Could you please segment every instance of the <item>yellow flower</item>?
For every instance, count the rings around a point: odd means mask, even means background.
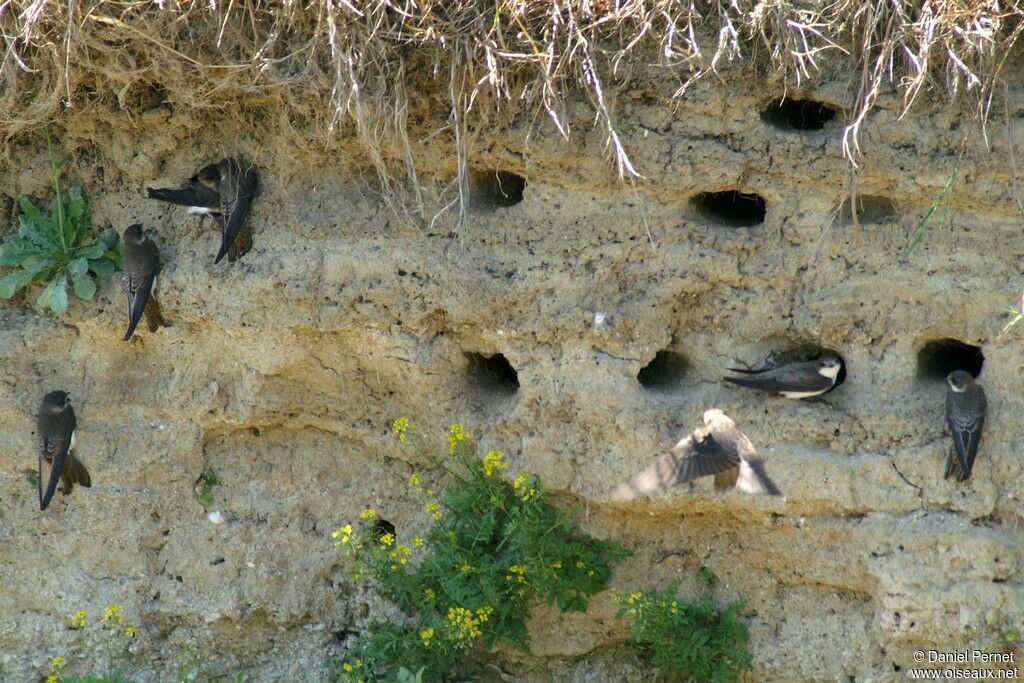
[[[463,562],[461,566],[459,568],[461,572],[465,573],[469,573],[473,571],[473,567],[469,564],[467,562]]]
[[[458,640],[471,640],[482,636],[482,630],[478,627],[482,620],[474,617],[473,612],[463,607],[455,607],[449,609],[447,618],[449,622],[455,629],[455,635]]]
[[[528,483],[529,479],[527,474],[523,473],[518,477],[515,480],[513,484],[516,491],[522,488]]]
[[[427,600],[431,602],[435,600],[436,595],[433,589],[428,588],[424,590],[424,595]]]
[[[118,604],[112,604],[106,608],[104,616],[102,620],[104,622],[114,622],[120,624],[122,620],[122,606]]]
[[[557,561],[551,565],[553,569],[561,569],[562,565],[561,561]]]
[[[432,638],[434,637],[434,628],[428,628],[420,632],[421,639],[422,639],[425,647],[430,647]]]
[[[378,515],[375,509],[370,508],[365,510],[360,513],[360,518],[363,520],[369,520],[373,519]]]
[[[126,627],[125,631],[126,635],[130,638],[134,638],[136,634],[136,626],[131,626]]]
[[[391,557],[398,560],[400,564],[405,565],[412,553],[411,549],[407,546],[399,545],[391,552]]]
[[[393,422],[392,428],[394,433],[397,434],[401,442],[405,442],[410,431],[414,432],[417,426],[406,417],[400,417]]]
[[[76,629],[80,629],[84,628],[88,625],[87,618],[87,613],[83,610],[79,610],[72,615],[71,620],[71,628]]]
[[[343,665],[343,670],[346,672],[353,672],[354,668],[352,664],[348,662],[344,662]]]
[[[483,458],[483,472],[486,477],[490,477],[494,474],[503,470],[507,469],[508,465],[502,461],[504,457],[503,452],[491,451]]]
[[[482,623],[487,621],[489,617],[494,611],[493,607],[485,606],[486,607],[479,608],[476,612],[478,620]]]
[[[346,525],[346,526],[338,529],[332,533],[332,537],[337,540],[335,544],[336,546],[350,542],[353,530],[351,525]]]
[[[51,661],[50,666],[52,671],[58,671],[64,668],[66,661],[62,656],[55,656]]]
[[[424,545],[424,539],[420,537],[414,537],[412,540],[413,545],[416,547],[423,547]]]
[[[380,544],[386,546],[390,546],[394,543],[395,539],[394,535],[390,533],[386,533],[381,536],[379,540]]]
[[[45,683],[59,683],[59,679],[57,675],[50,675],[45,679]]]
[[[448,441],[450,454],[454,455],[459,444],[469,439],[469,435],[463,425],[457,423],[451,425],[447,439]]]
[[[414,472],[410,475],[408,484],[412,488],[419,488],[420,484],[420,479],[418,474]]]
[[[580,569],[584,569],[586,567],[585,563],[581,560],[578,560],[575,564],[576,568]]]
[[[506,580],[523,584],[527,584],[526,575],[527,569],[525,565],[511,565],[509,568],[509,574],[506,575]]]
[[[640,600],[642,596],[642,592],[635,592],[627,597],[626,601],[628,605],[634,605]]]
[[[432,501],[425,506],[426,511],[432,514],[435,520],[440,520],[443,515],[440,504],[436,501]]]

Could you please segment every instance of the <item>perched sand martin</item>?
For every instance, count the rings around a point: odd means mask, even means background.
[[[761,460],[756,457],[756,450],[748,437],[741,432],[734,422],[719,409],[709,409],[703,413],[704,426],[699,427],[678,442],[673,448],[628,482],[619,486],[613,494],[614,501],[629,501],[644,495],[667,492],[670,488],[706,476],[714,476],[715,490],[723,491],[735,488],[747,493],[773,495],[783,495],[767,475]]]
[[[159,252],[153,241],[143,236],[142,224],[134,224],[123,232],[126,288],[128,303],[129,327],[123,339],[127,341],[131,338],[144,312],[146,317],[149,331],[154,332],[161,326],[169,326],[161,313],[157,297],[158,277],[161,267]]]
[[[723,377],[727,381],[745,387],[774,392],[791,399],[809,398],[823,394],[833,389],[844,362],[833,353],[826,352],[815,361],[788,364],[777,368],[754,370],[728,368],[733,372],[747,373],[747,377]]]
[[[215,164],[207,165],[201,169],[178,189],[147,188],[148,197],[190,207],[188,212],[213,216],[221,230],[222,242],[214,263],[219,263],[226,254],[232,262],[249,252],[252,245],[251,229],[246,225],[246,218],[257,189],[259,176],[255,167],[241,159],[225,158]]]
[[[37,429],[39,437],[38,471],[37,482],[40,510],[47,508],[56,489],[58,478],[63,484],[63,494],[68,495],[76,483],[86,487],[91,487],[91,480],[87,470],[74,455],[76,418],[67,393],[63,391],[51,391],[44,396],[40,406],[37,418]],[[43,462],[50,466],[45,492],[43,488]]]
[[[945,478],[956,477],[957,481],[963,482],[970,478],[982,432],[987,406],[985,391],[968,372],[957,370],[949,374],[946,380],[949,386],[946,399],[946,417],[952,436],[954,448],[950,450],[944,474]]]

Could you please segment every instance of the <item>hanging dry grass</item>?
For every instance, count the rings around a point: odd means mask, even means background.
[[[856,163],[860,127],[882,90],[896,86],[908,108],[923,90],[940,89],[959,97],[968,92],[983,121],[996,83],[1024,28],[1024,6],[992,0],[808,0],[800,3],[783,0],[505,0],[491,3],[474,0],[203,0],[86,0],[79,2],[0,0],[0,131],[7,137],[42,126],[83,101],[115,101],[128,108],[155,89],[178,106],[215,110],[241,98],[251,107],[263,102],[294,108],[330,138],[342,127],[354,133],[387,186],[395,166],[416,177],[407,135],[410,96],[428,99],[452,128],[458,153],[460,186],[466,188],[466,132],[499,107],[541,111],[564,136],[570,135],[566,98],[571,93],[586,92],[620,177],[639,176],[618,134],[607,96],[609,83],[636,61],[659,64],[681,82],[677,93],[729,62],[758,61],[781,72],[787,83],[797,84],[812,75],[825,52],[847,60],[860,72],[859,93],[844,135],[844,152]]]

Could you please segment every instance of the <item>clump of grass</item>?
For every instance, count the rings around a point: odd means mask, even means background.
[[[142,0],[90,0],[73,4],[45,0],[9,0],[0,14],[0,132],[7,136],[33,129],[84,102],[142,110],[167,100],[184,109],[210,112],[220,120],[233,115],[215,103],[232,98],[246,99],[239,112],[285,107],[289,121],[300,115],[329,136],[342,126],[352,132],[387,187],[401,168],[415,180],[416,151],[410,140],[443,131],[455,152],[461,197],[467,188],[469,154],[478,129],[523,111],[527,120],[547,119],[565,138],[570,135],[576,100],[584,93],[620,177],[639,177],[616,123],[612,85],[629,77],[631,64],[654,64],[679,85],[673,97],[681,97],[694,82],[737,63],[758,63],[778,72],[788,86],[811,78],[823,60],[841,61],[860,79],[842,146],[851,160],[858,158],[860,127],[887,87],[899,90],[906,108],[925,90],[943,90],[956,97],[968,92],[983,121],[1005,63],[1024,30],[1024,5],[987,0],[925,4],[912,0],[883,0],[795,3],[782,0],[653,0],[646,2],[583,0],[482,3],[471,0],[400,0],[393,2],[311,0],[305,3],[273,3],[267,0],[154,3]],[[431,109],[428,126],[422,126],[424,105]]]
[[[213,489],[220,484],[219,476],[213,469],[206,469],[199,477],[194,485],[193,494],[194,498],[206,509],[213,507],[214,503]]]
[[[91,300],[97,290],[96,280],[109,278],[124,263],[116,230],[108,229],[97,237],[92,235],[89,206],[80,184],[74,182],[63,196],[60,188],[59,165],[50,155],[55,197],[45,212],[27,197],[19,198],[21,213],[17,235],[12,239],[0,245],[0,266],[18,267],[0,280],[0,299],[9,299],[17,292],[33,284],[45,284],[37,300],[38,307],[63,315],[68,306],[67,284],[70,279],[74,293],[82,300]]]
[[[685,600],[676,596],[679,585],[678,579],[661,591],[656,590],[636,592],[623,598],[618,617],[628,616],[632,621],[633,645],[641,659],[648,662],[667,680],[707,680],[724,683],[736,681],[741,673],[751,668],[752,658],[748,648],[749,632],[739,616],[743,601],[734,602],[721,609],[710,595],[704,595],[692,601]],[[701,576],[711,588],[719,581],[710,569],[701,568]]]
[[[431,681],[473,676],[483,663],[483,650],[501,643],[528,651],[529,639],[526,621],[533,606],[541,601],[562,611],[586,611],[591,596],[607,588],[613,565],[630,555],[620,544],[583,535],[575,530],[568,515],[552,506],[540,481],[524,473],[511,482],[501,476],[507,466],[501,452],[490,451],[480,460],[464,427],[453,425],[448,436],[449,450],[460,466],[463,475],[438,498],[414,473],[409,484],[427,498],[424,510],[434,521],[427,534],[402,542],[393,533],[378,533],[376,510],[365,510],[354,528],[350,523],[334,532],[336,543],[358,577],[371,576],[384,594],[408,616],[404,621],[373,622],[346,655],[340,672],[344,680],[414,680],[415,675]],[[414,425],[403,419],[394,424],[400,440],[405,441]]]

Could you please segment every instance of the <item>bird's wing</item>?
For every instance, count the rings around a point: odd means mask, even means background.
[[[700,477],[713,475],[738,465],[739,457],[734,453],[721,449],[707,430],[701,428],[679,441],[669,452],[656,459],[651,465],[627,482],[620,485],[613,495],[613,500],[620,501],[632,500],[647,494],[667,492],[670,488],[693,480]]]
[[[258,174],[254,166],[248,165],[244,166],[236,160],[231,159],[221,166],[220,183],[221,219],[222,241],[215,263],[217,263],[226,255],[233,245],[243,225],[256,192],[258,181]]]
[[[192,179],[179,188],[147,188],[147,194],[149,198],[160,200],[179,205],[213,208],[218,206],[219,199],[217,191],[199,183],[196,179]]]
[[[49,505],[64,467],[65,459],[67,458],[71,440],[65,437],[58,437],[51,439],[41,439],[41,445],[39,455],[39,461],[38,480],[40,509],[45,510]],[[45,492],[42,488],[42,476],[44,461],[50,463],[50,469]]]
[[[755,459],[741,461],[739,468],[739,474],[735,486],[738,489],[747,493],[778,496],[783,494],[765,472],[763,460]]]
[[[948,420],[960,466],[956,472],[958,481],[964,481],[970,477],[976,457],[985,417],[984,413],[970,417],[956,415],[950,416]],[[947,477],[951,470],[947,466]]]
[[[745,387],[763,390],[780,392],[785,391],[811,391],[828,388],[832,383],[830,379],[818,373],[814,368],[814,364],[796,364],[770,370],[744,377],[724,377],[726,381]]]
[[[129,275],[127,287],[129,322],[129,327],[124,337],[125,342],[131,338],[148,304],[156,275],[152,273],[144,275]]]

